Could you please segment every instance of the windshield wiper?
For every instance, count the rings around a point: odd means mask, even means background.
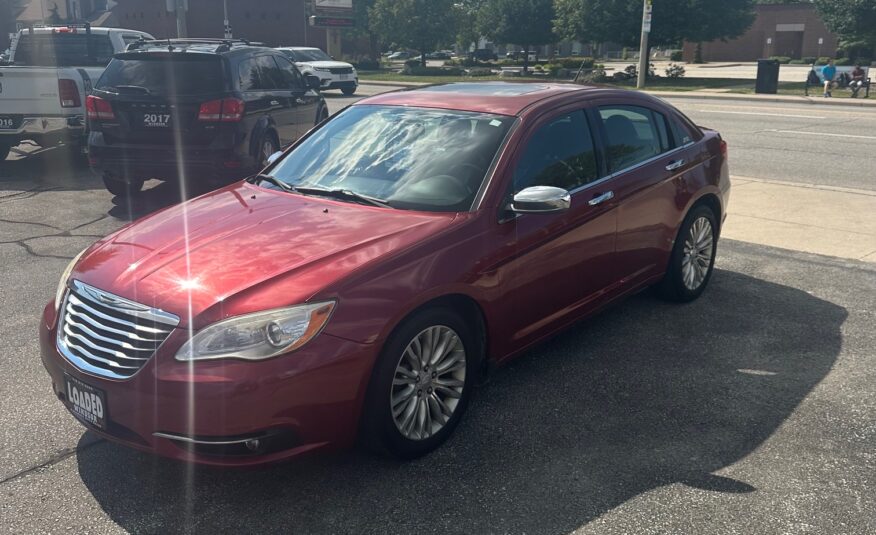
[[[384,200],[357,193],[353,191],[344,189],[330,189],[311,187],[303,187],[298,186],[291,188],[295,191],[307,195],[316,195],[345,200],[349,200],[374,206],[391,208],[391,205]]]
[[[248,178],[247,181],[248,181],[254,184],[260,181],[267,182],[278,187],[284,191],[295,191],[295,188],[286,183],[271,175],[259,173]]]

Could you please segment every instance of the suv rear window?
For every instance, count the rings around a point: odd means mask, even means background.
[[[108,35],[101,35],[77,33],[30,34],[25,32],[19,36],[14,53],[14,61],[15,65],[38,66],[105,66],[112,58],[114,52],[112,44]]]
[[[180,53],[145,55],[137,54],[136,58],[121,56],[111,61],[96,85],[97,89],[113,92],[117,92],[119,85],[146,89],[150,95],[198,95],[226,91],[227,85],[221,57],[211,55],[187,55]]]

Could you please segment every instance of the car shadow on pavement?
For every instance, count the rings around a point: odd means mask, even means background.
[[[215,181],[189,182],[183,188],[178,181],[166,181],[150,187],[150,183],[147,183],[146,189],[129,197],[114,196],[111,201],[113,205],[108,211],[109,215],[117,219],[125,221],[132,221],[164,208],[180,203],[221,187],[231,182],[220,183]]]
[[[749,455],[769,438],[831,369],[841,349],[845,309],[801,290],[719,269],[702,299],[687,305],[666,304],[646,291],[567,331],[500,370],[480,389],[456,433],[444,447],[421,459],[405,463],[358,452],[312,457],[262,469],[226,470],[183,465],[105,442],[78,452],[78,470],[83,482],[112,520],[131,532],[179,531],[341,533],[412,533],[568,533],[647,491],[666,485],[681,484],[719,493],[757,493],[755,486],[714,473]]]

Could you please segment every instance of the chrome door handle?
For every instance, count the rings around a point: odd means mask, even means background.
[[[591,206],[596,206],[600,204],[613,198],[615,194],[611,191],[609,191],[596,196],[587,203]]]
[[[686,164],[684,163],[686,163],[684,159],[680,159],[675,161],[672,161],[664,168],[668,171],[672,171],[680,168]]]
[[[279,105],[279,101],[273,100],[269,103],[274,106],[275,106]]]

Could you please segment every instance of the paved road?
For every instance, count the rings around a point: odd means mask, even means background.
[[[702,300],[687,306],[666,306],[645,293],[537,348],[492,378],[450,444],[427,458],[405,465],[357,453],[299,461],[266,470],[225,472],[192,468],[128,451],[89,435],[53,398],[37,354],[36,327],[42,303],[51,299],[62,268],[83,247],[133,218],[180,200],[178,188],[156,184],[132,205],[115,201],[86,169],[72,165],[68,154],[57,150],[0,164],[0,337],[5,345],[0,359],[0,530],[13,533],[54,532],[184,531],[405,532],[574,532],[871,533],[875,531],[876,427],[876,333],[876,270],[872,265],[794,253],[724,240],[713,284]],[[760,154],[745,143],[760,122],[797,120],[699,111],[719,107],[713,101],[677,101],[699,123],[715,125],[729,137],[736,173],[781,178],[782,154],[797,138],[776,136],[783,143]],[[818,180],[820,167],[802,167],[796,180]],[[743,167],[747,153],[771,162]],[[355,99],[331,97],[333,112]],[[843,157],[823,155],[831,170]]]

